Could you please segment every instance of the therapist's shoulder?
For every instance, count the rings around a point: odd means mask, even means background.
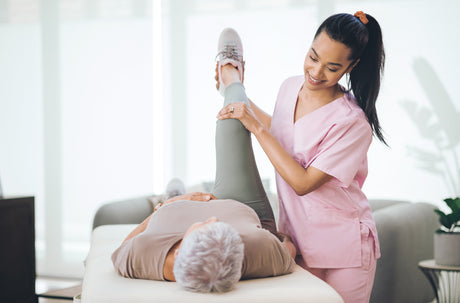
[[[372,132],[371,126],[362,108],[358,104],[354,96],[350,93],[345,93],[343,98],[344,102],[342,102],[341,110],[336,111],[339,113],[340,117],[337,122],[340,125],[347,127],[347,126],[352,127],[350,126],[361,128],[368,131]]]

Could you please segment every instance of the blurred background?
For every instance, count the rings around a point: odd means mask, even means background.
[[[234,27],[242,37],[246,64],[245,84],[248,96],[266,112],[272,113],[280,83],[289,76],[302,74],[304,57],[320,22],[333,13],[363,11],[374,16],[382,27],[387,60],[378,106],[379,116],[390,148],[374,140],[369,151],[369,175],[363,189],[369,198],[401,199],[439,204],[444,198],[460,195],[460,99],[455,90],[458,80],[455,75],[460,47],[460,0],[365,0],[17,0],[0,0],[0,178],[5,195],[35,195],[37,274],[43,275],[81,278],[84,271],[83,261],[89,249],[92,219],[97,208],[105,202],[162,192],[170,178],[180,177],[187,186],[213,180],[215,171],[214,139],[215,117],[223,101],[215,88],[214,71],[218,35],[224,27]],[[252,140],[261,175],[275,192],[273,168],[257,142]]]

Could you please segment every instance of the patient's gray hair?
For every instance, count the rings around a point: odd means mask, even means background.
[[[178,254],[176,258],[173,270],[177,283],[187,290],[198,292],[226,292],[232,289],[235,283],[237,283],[241,277],[242,264],[244,255],[244,245],[240,236],[236,230],[228,224],[223,222],[216,222],[209,225],[191,232],[183,241]]]

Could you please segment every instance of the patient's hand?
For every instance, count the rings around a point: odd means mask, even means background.
[[[295,259],[297,252],[296,248],[291,239],[290,236],[283,233],[278,232],[282,239],[282,243],[284,243],[288,249],[292,257]]]
[[[195,192],[191,193],[190,193],[174,197],[164,202],[164,204],[170,203],[176,201],[182,200],[199,201],[209,201],[214,199],[218,199],[211,193]]]
[[[196,192],[192,192],[194,193],[190,193],[173,197],[169,199],[162,203],[158,203],[155,208],[155,211],[159,209],[162,206],[169,203],[181,200],[196,201],[200,201],[204,202],[209,201],[214,199],[218,199],[212,194],[210,193]]]

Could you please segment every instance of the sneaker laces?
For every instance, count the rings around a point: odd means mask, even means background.
[[[229,59],[237,61],[241,63],[242,63],[242,59],[239,51],[237,45],[233,44],[228,44],[222,47],[224,48],[216,55],[216,59],[218,56],[220,61],[223,59]]]

